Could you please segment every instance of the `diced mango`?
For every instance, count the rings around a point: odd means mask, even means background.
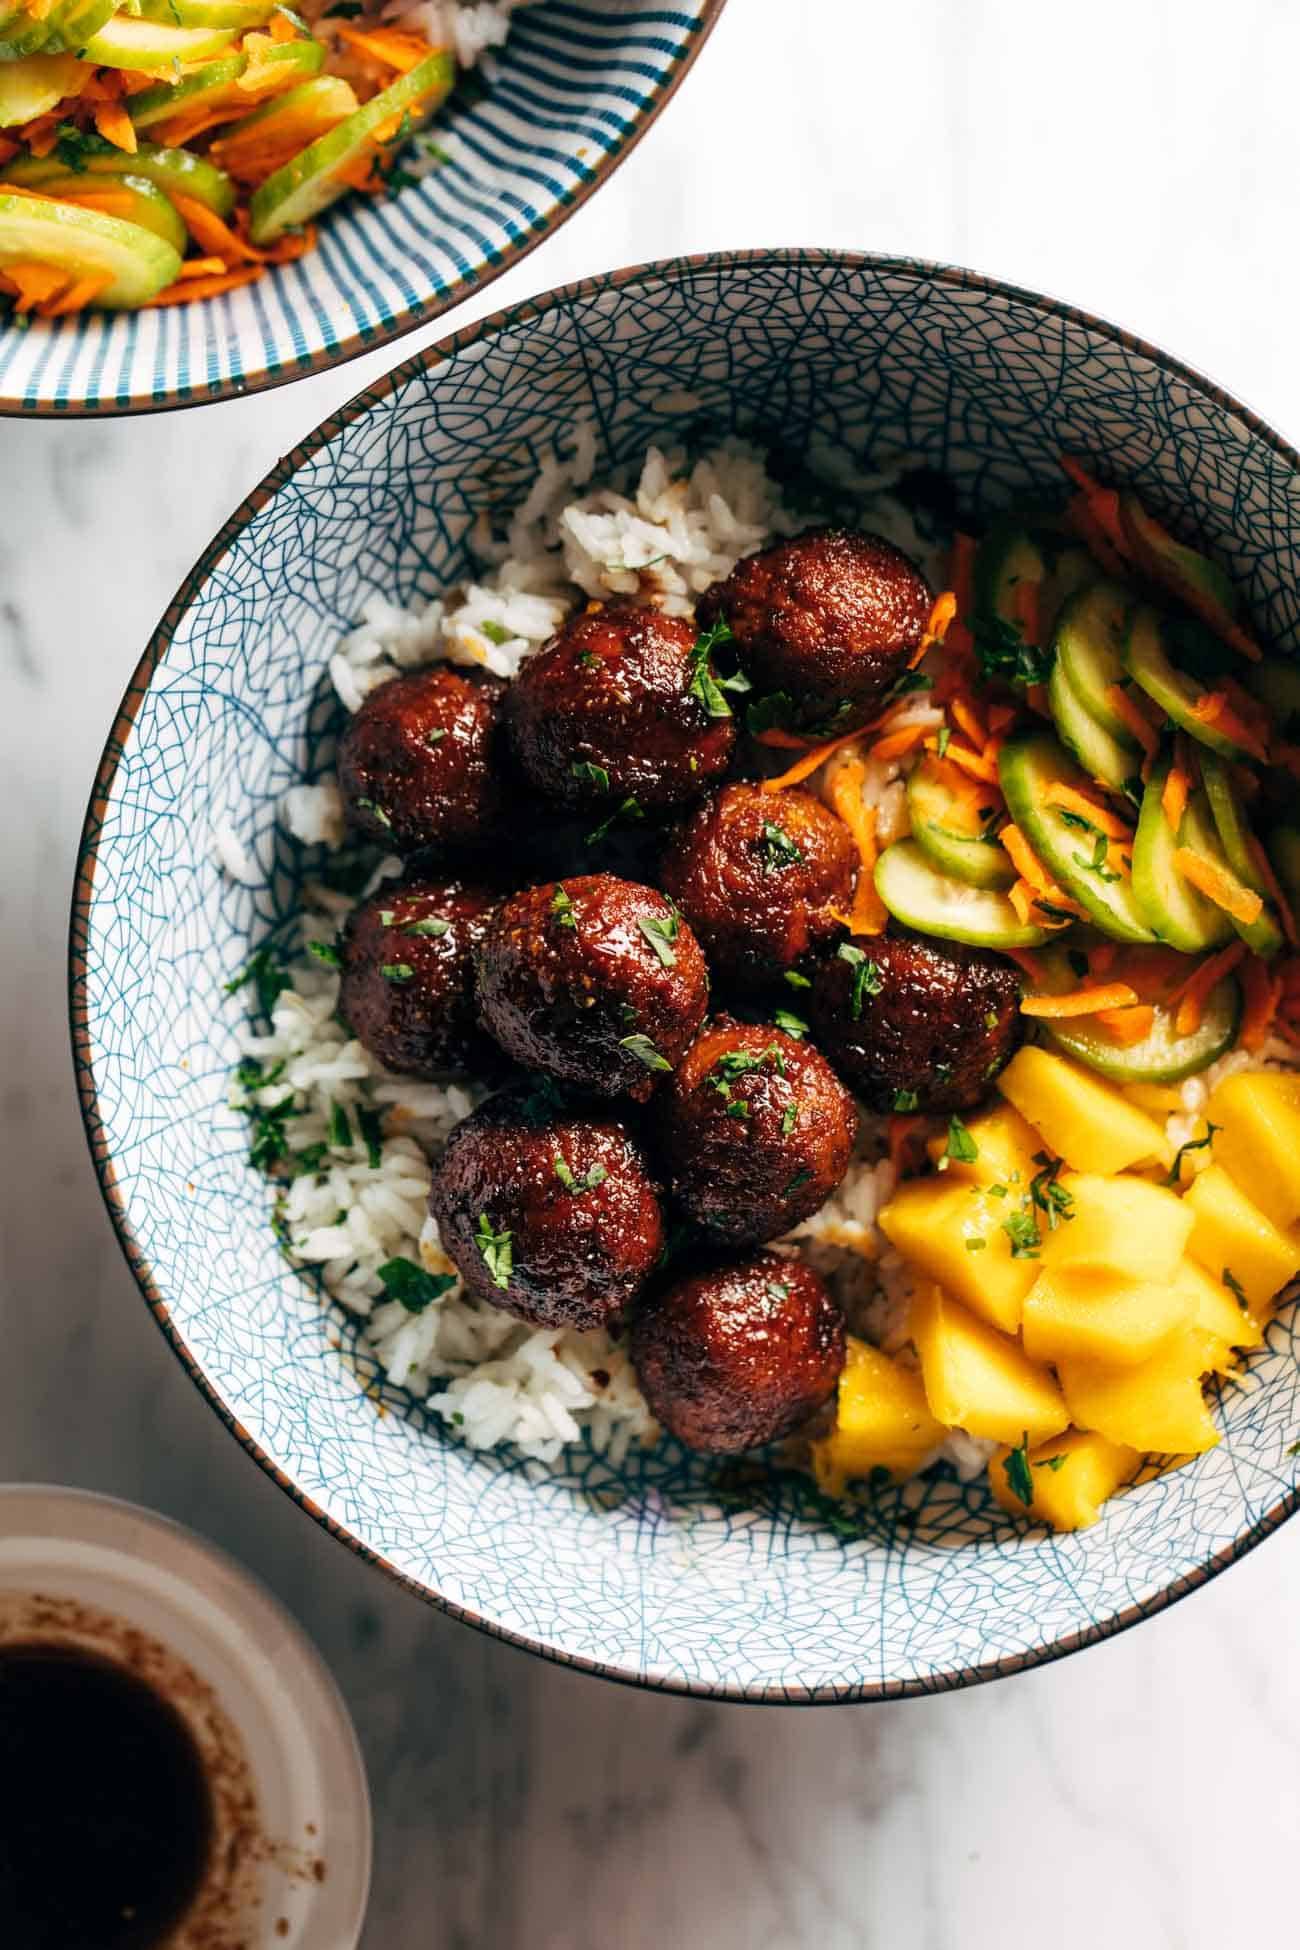
[[[1170,1115],[1180,1112],[1183,1107],[1182,1093],[1177,1085],[1142,1082],[1131,1082],[1120,1087],[1126,1100],[1145,1112],[1162,1125]]]
[[[1168,1160],[1169,1150],[1162,1126],[1124,1098],[1119,1090],[1084,1068],[1042,1047],[1027,1045],[1019,1051],[997,1080],[999,1090],[1042,1137],[1049,1149],[1063,1157],[1072,1169],[1101,1174],[1115,1173],[1146,1159]]]
[[[1045,1271],[1024,1300],[1023,1341],[1028,1356],[1040,1361],[1074,1358],[1129,1366],[1148,1358],[1171,1333],[1189,1323],[1195,1304],[1191,1291],[1172,1282],[1136,1282],[1120,1279],[1106,1270],[1067,1267]]]
[[[1197,1454],[1219,1441],[1203,1394],[1201,1377],[1205,1369],[1205,1349],[1201,1336],[1188,1328],[1169,1337],[1153,1355],[1140,1364],[1120,1367],[1078,1360],[1061,1360],[1057,1369],[1073,1423],[1137,1450],[1176,1454]]]
[[[1032,1498],[1028,1506],[1017,1492],[1006,1466],[1012,1450],[1004,1446],[989,1460],[989,1483],[995,1500],[1015,1516],[1046,1523],[1056,1530],[1070,1531],[1088,1527],[1098,1519],[1101,1505],[1135,1473],[1141,1459],[1136,1449],[1112,1442],[1098,1433],[1071,1429],[1028,1451]]]
[[[1203,1338],[1207,1370],[1219,1373],[1231,1372],[1238,1365],[1237,1350],[1250,1350],[1262,1344],[1263,1334],[1259,1324],[1236,1300],[1225,1287],[1192,1258],[1184,1257],[1175,1277],[1174,1286],[1188,1297],[1190,1308],[1187,1324]]]
[[[913,1474],[943,1441],[946,1431],[930,1413],[921,1376],[863,1341],[850,1336],[838,1389],[835,1426],[829,1436],[812,1443],[812,1460],[818,1483],[829,1495],[840,1495],[848,1482],[868,1477],[882,1467],[898,1480]]]
[[[1136,1177],[1063,1174],[1057,1183],[1070,1200],[1068,1217],[1051,1232],[1043,1225],[1043,1267],[1091,1267],[1136,1283],[1161,1282],[1171,1278],[1185,1250],[1193,1222],[1183,1200],[1169,1190]]]
[[[1023,1300],[1037,1273],[1032,1261],[1012,1258],[1011,1241],[1003,1225],[1013,1200],[996,1198],[969,1183],[946,1176],[905,1181],[878,1215],[878,1225],[893,1246],[920,1272],[937,1281],[981,1317],[1009,1334],[1019,1329]]]
[[[948,1157],[949,1140],[947,1132],[934,1137],[927,1146],[930,1157],[946,1176],[982,1186],[997,1184],[1026,1187],[1036,1170],[1034,1154],[1042,1149],[1042,1138],[1009,1103],[998,1104],[971,1120],[967,1128],[978,1155],[969,1161]]]
[[[932,1413],[940,1422],[978,1436],[1014,1445],[1026,1439],[1033,1444],[1062,1431],[1070,1421],[1061,1392],[1049,1371],[1031,1362],[1017,1342],[996,1331],[935,1285],[918,1296],[912,1310],[912,1334],[920,1359],[926,1397]]]
[[[1188,1251],[1211,1275],[1232,1290],[1234,1281],[1241,1289],[1253,1318],[1262,1325],[1270,1318],[1275,1297],[1300,1271],[1300,1245],[1290,1236],[1279,1231],[1220,1165],[1215,1165],[1199,1175],[1182,1201],[1194,1221]]]
[[[1239,1184],[1272,1223],[1283,1230],[1300,1218],[1300,1076],[1278,1071],[1234,1074],[1219,1084],[1210,1097],[1206,1114],[1209,1120],[1220,1127],[1213,1140],[1214,1160]]]

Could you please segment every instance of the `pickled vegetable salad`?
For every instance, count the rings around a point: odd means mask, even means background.
[[[240,287],[313,248],[313,220],[348,190],[385,195],[437,156],[411,159],[408,145],[453,86],[457,57],[450,46],[433,45],[415,23],[457,24],[456,8],[422,6],[399,22],[363,15],[355,0],[324,0],[313,22],[271,0],[0,0],[0,303],[8,297],[14,314],[55,318],[90,306],[118,309],[185,302]],[[493,12],[499,32],[515,0],[500,0]],[[474,53],[474,36],[461,36],[461,55]]]
[[[853,933],[878,934],[889,917],[928,934],[1003,951],[1023,970],[1022,1012],[1049,1042],[1028,1041],[996,1082],[1003,1103],[937,1134],[924,1118],[894,1117],[890,1148],[902,1181],[877,1218],[912,1288],[905,1337],[915,1357],[851,1342],[832,1431],[812,1446],[816,1476],[833,1495],[864,1479],[901,1480],[927,1466],[952,1429],[998,1445],[989,1462],[990,1490],[1010,1510],[1067,1530],[1095,1522],[1104,1500],[1142,1471],[1206,1450],[1219,1440],[1203,1390],[1260,1343],[1276,1302],[1300,1272],[1300,969],[1295,918],[1300,897],[1300,834],[1292,811],[1300,768],[1300,666],[1265,657],[1244,627],[1235,590],[1217,565],[1174,539],[1131,495],[1104,488],[1067,460],[1077,492],[1063,515],[1010,516],[954,543],[950,591],[938,602],[914,676],[944,713],[923,723],[908,698],[868,727],[803,754],[767,787],[776,792],[827,767],[828,794],[880,759],[906,766],[907,833],[876,854],[872,812],[854,828],[879,903],[857,895]]]

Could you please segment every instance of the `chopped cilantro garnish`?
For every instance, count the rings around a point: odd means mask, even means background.
[[[492,619],[485,619],[478,624],[479,631],[491,642],[499,648],[512,640],[512,633],[503,626]]]
[[[356,1110],[356,1119],[360,1140],[366,1148],[368,1167],[377,1170],[382,1162],[382,1132],[378,1112],[359,1105]]]
[[[663,966],[670,969],[676,966],[677,956],[671,944],[679,937],[681,921],[679,914],[675,911],[666,916],[650,916],[638,917],[638,928]]]
[[[773,1015],[773,1024],[798,1041],[807,1034],[809,1025],[804,1019],[785,1009],[777,1009]]]
[[[426,731],[423,737],[423,742],[433,748],[447,736],[446,728],[434,727]]]
[[[616,821],[621,818],[639,820],[645,817],[639,802],[635,797],[629,795],[595,828],[585,836],[586,845],[594,845],[603,840]]]
[[[1029,1201],[1047,1216],[1049,1231],[1054,1231],[1060,1223],[1073,1218],[1073,1196],[1057,1182],[1063,1163],[1061,1159],[1048,1160],[1047,1153],[1035,1153],[1035,1162],[1043,1166],[1030,1181]]]
[[[396,983],[403,983],[413,978],[414,970],[410,964],[402,962],[381,965],[381,974],[384,979]]]
[[[97,133],[80,129],[74,123],[66,122],[57,126],[54,152],[60,162],[76,173],[83,173],[87,167],[86,158],[90,156],[115,153],[114,145]]]
[[[445,918],[435,916],[403,923],[400,930],[404,934],[415,937],[440,938],[444,936],[450,931],[451,923]]]
[[[720,618],[697,636],[689,657],[687,691],[701,703],[711,719],[724,719],[733,716],[731,708],[716,677],[710,668],[710,661],[715,649],[734,640],[732,631],[724,619]]]
[[[975,655],[982,675],[985,679],[1000,679],[1012,685],[1032,686],[1045,683],[1050,675],[1054,653],[1027,643],[1016,626],[998,617],[983,615],[977,621],[974,634]]]
[[[1010,1450],[1002,1465],[1011,1491],[1028,1509],[1033,1503],[1033,1485],[1028,1453],[1028,1438],[1025,1430],[1020,1444]]]
[[[915,1090],[903,1088],[894,1092],[892,1107],[895,1112],[907,1113],[916,1111],[919,1105],[919,1095]]]
[[[860,1020],[864,998],[880,994],[884,986],[878,964],[866,956],[864,951],[850,943],[842,943],[837,951],[838,957],[851,965],[854,971],[850,992],[850,1012],[854,1020]]]
[[[969,1129],[957,1115],[950,1116],[945,1154],[946,1158],[965,1163],[973,1163],[979,1158],[979,1148]]]
[[[806,1168],[802,1168],[794,1174],[783,1189],[781,1196],[785,1197],[789,1196],[811,1181],[813,1175],[812,1171]]]
[[[760,847],[764,873],[773,873],[804,862],[805,856],[801,848],[794,842],[783,828],[771,821],[766,821],[762,824]]]
[[[634,1056],[648,1069],[654,1072],[670,1072],[673,1066],[657,1049],[649,1036],[638,1033],[619,1039],[620,1046]]]
[[[795,1099],[786,1107],[782,1118],[781,1131],[783,1136],[789,1136],[795,1129],[798,1122],[801,1107],[799,1102]]]
[[[512,1231],[494,1232],[486,1212],[479,1215],[475,1239],[494,1286],[503,1291],[508,1289],[513,1269]]]
[[[575,911],[570,896],[561,882],[552,897],[550,905],[559,925],[571,929],[576,929],[577,924]]]
[[[256,952],[242,971],[224,985],[224,993],[229,995],[237,992],[250,981],[256,993],[259,1007],[263,1014],[269,1015],[280,995],[290,987],[290,978],[274,958],[271,950],[264,948]]]
[[[788,1300],[790,1292],[788,1284],[776,1281],[768,1281],[765,1283],[768,1294],[779,1303]]]
[[[1072,856],[1073,862],[1084,870],[1095,875],[1104,882],[1115,882],[1121,877],[1107,866],[1109,842],[1105,834],[1098,832],[1095,840],[1091,857],[1075,852]]]
[[[1012,1214],[1000,1224],[1010,1240],[1012,1258],[1038,1258],[1042,1243],[1041,1234],[1032,1212],[1022,1211]]]
[[[558,1151],[553,1158],[553,1168],[556,1176],[568,1192],[579,1194],[598,1188],[608,1176],[607,1168],[602,1163],[595,1163],[582,1177],[576,1176]]]
[[[987,1242],[984,1238],[968,1236],[964,1241],[965,1249],[969,1252],[977,1252],[986,1249]]]
[[[391,829],[392,821],[388,814],[374,801],[366,797],[359,797],[355,802],[358,809],[369,812],[376,822],[386,829]]]
[[[386,1262],[376,1269],[389,1297],[399,1302],[408,1313],[418,1314],[456,1285],[456,1276],[451,1274],[432,1275],[421,1266],[408,1259],[397,1257]]]
[[[332,1101],[329,1124],[329,1143],[335,1150],[350,1147],[353,1141],[351,1127],[346,1108],[336,1101]]]
[[[946,755],[951,736],[950,728],[945,725],[940,727],[937,735],[936,744],[937,755],[942,758]]]
[[[1055,1473],[1065,1466],[1070,1459],[1068,1453],[1062,1453],[1045,1458],[1034,1466],[1048,1469]]]
[[[1247,1296],[1242,1286],[1229,1268],[1225,1266],[1222,1272],[1222,1282],[1232,1293],[1243,1311],[1248,1311],[1249,1305]]]
[[[1182,1166],[1185,1155],[1211,1146],[1214,1137],[1222,1127],[1207,1120],[1206,1133],[1203,1137],[1188,1141],[1178,1148],[1171,1167],[1164,1181],[1165,1185],[1171,1187],[1180,1184]]]
[[[812,985],[809,977],[796,970],[792,969],[785,972],[783,979],[788,985],[797,990],[809,990]]]
[[[609,774],[605,768],[592,762],[579,760],[572,762],[569,769],[572,776],[580,782],[591,786],[602,793],[607,793],[610,788]]]

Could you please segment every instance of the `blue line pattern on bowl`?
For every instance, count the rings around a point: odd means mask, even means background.
[[[478,288],[553,229],[608,172],[670,94],[720,10],[722,0],[651,6],[640,0],[545,0],[518,13],[485,85],[469,76],[433,123],[457,156],[391,198],[350,196],[321,222],[319,249],[295,264],[275,268],[260,283],[209,300],[137,313],[92,313],[23,328],[0,319],[0,414],[121,412],[195,403],[257,389],[328,367],[432,318]]]
[[[471,519],[519,499],[548,446],[584,415],[599,427],[602,474],[660,444],[746,431],[801,456],[814,433],[864,458],[906,450],[953,477],[966,508],[987,513],[1024,494],[1060,492],[1056,454],[1069,449],[1138,487],[1154,509],[1218,552],[1245,584],[1259,627],[1289,649],[1296,644],[1300,489],[1296,457],[1244,410],[1186,370],[1105,325],[1026,293],[906,262],[758,253],[626,272],[518,309],[402,367],[281,466],[201,561],[164,621],[114,729],[88,820],[72,939],[74,1024],[88,1127],[112,1212],[147,1294],[195,1375],[239,1434],[314,1514],[439,1604],[552,1656],[652,1685],[750,1698],[841,1700],[938,1689],[1030,1665],[1129,1624],[1200,1582],[1276,1525],[1294,1507],[1300,1408],[1294,1307],[1286,1310],[1240,1381],[1220,1386],[1221,1448],[1110,1503],[1095,1529],[1061,1538],[1015,1526],[977,1485],[942,1476],[880,1497],[856,1541],[842,1542],[780,1478],[758,1476],[749,1508],[671,1444],[616,1469],[580,1448],[551,1471],[504,1452],[475,1456],[376,1372],[353,1327],[278,1257],[241,1120],[224,1106],[240,1007],[221,984],[292,911],[307,858],[276,824],[280,794],[328,762],[326,658],[370,590],[425,599],[464,572]],[[227,819],[259,869],[257,886],[234,886],[211,861],[208,835]]]

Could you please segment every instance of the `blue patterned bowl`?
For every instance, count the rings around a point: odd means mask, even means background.
[[[340,364],[436,318],[517,262],[554,230],[610,176],[674,93],[722,10],[725,0],[679,0],[654,7],[641,0],[541,0],[518,13],[485,87],[478,77],[458,90],[436,120],[455,158],[390,199],[350,197],[323,221],[318,250],[249,287],[203,302],[130,314],[92,313],[18,330],[0,317],[0,414],[110,415],[196,404],[256,391]]]
[[[845,1540],[781,1479],[760,1482],[746,1507],[721,1508],[702,1471],[672,1445],[616,1468],[580,1449],[549,1470],[507,1453],[472,1455],[401,1391],[383,1387],[355,1335],[277,1255],[264,1183],[247,1167],[243,1122],[225,1106],[240,1008],[221,983],[293,904],[303,858],[275,820],[280,794],[312,770],[308,722],[330,649],[374,585],[425,598],[464,571],[466,533],[477,509],[519,497],[543,449],[581,414],[594,414],[607,463],[627,462],[648,443],[737,428],[799,447],[814,430],[863,456],[903,447],[953,476],[965,501],[990,512],[1022,493],[1057,488],[1060,449],[1092,456],[1218,552],[1244,582],[1265,632],[1291,646],[1300,628],[1300,456],[1248,411],[1199,376],[1112,326],[1031,293],[908,261],[767,252],[668,264],[606,277],[500,315],[399,368],[281,463],[213,543],[176,597],[128,692],[102,762],[85,830],[72,933],[72,1001],[77,1062],[90,1141],[112,1215],[150,1306],[194,1377],[241,1440],[316,1519],[427,1598],[493,1632],[575,1665],[662,1688],[764,1700],[854,1700],[937,1690],[1021,1669],[1117,1631],[1203,1582],[1276,1528],[1295,1507],[1300,1400],[1294,1308],[1283,1313],[1241,1382],[1222,1391],[1223,1444],[1191,1465],[1112,1501],[1094,1529],[1053,1537],[1012,1524],[977,1485],[942,1476],[879,1497],[862,1534]],[[250,889],[223,879],[207,849],[213,825],[228,818],[263,879]]]

